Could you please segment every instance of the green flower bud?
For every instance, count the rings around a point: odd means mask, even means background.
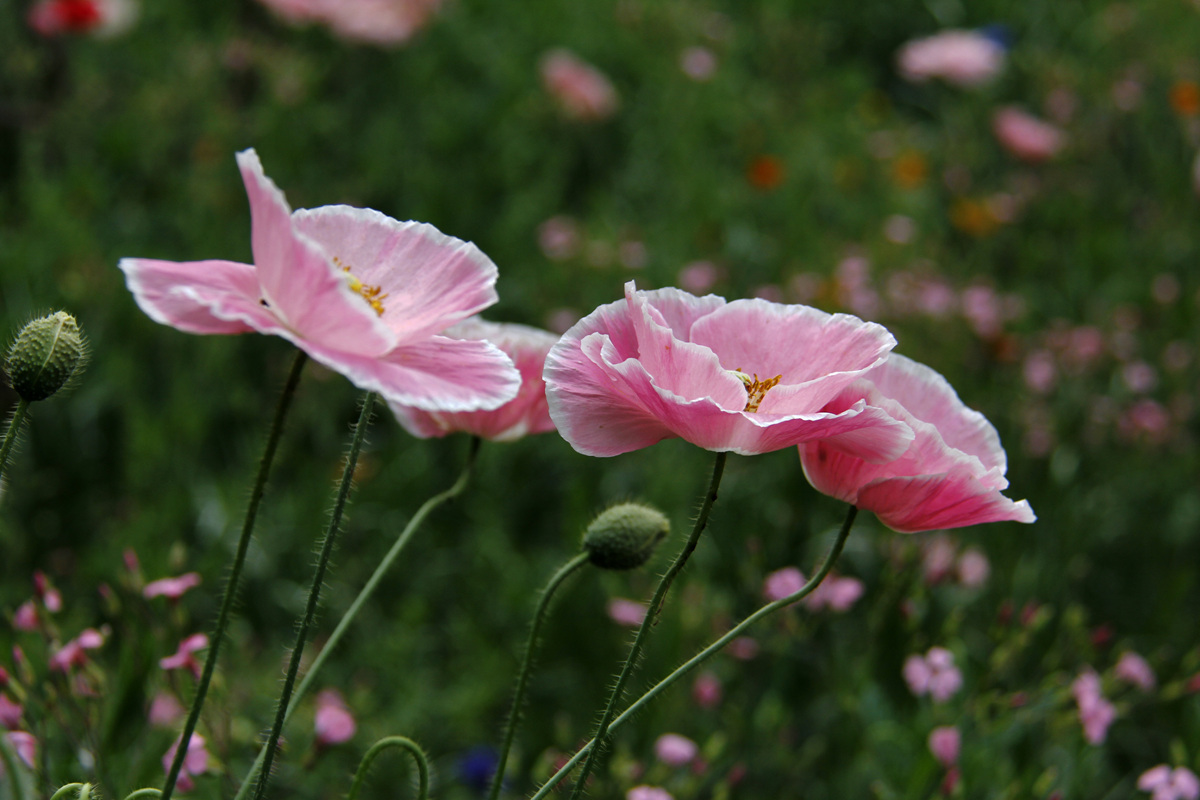
[[[598,515],[588,527],[583,538],[583,547],[588,553],[592,564],[603,569],[626,570],[637,568],[648,560],[658,543],[668,535],[671,526],[667,517],[657,510],[648,506],[636,503],[624,503],[613,506]]]
[[[5,365],[12,387],[23,400],[30,402],[46,399],[58,391],[79,368],[86,355],[86,342],[74,318],[63,310],[34,320],[22,329],[8,352]]]

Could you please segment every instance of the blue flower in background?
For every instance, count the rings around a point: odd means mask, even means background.
[[[488,789],[498,764],[498,754],[496,748],[489,745],[479,745],[470,749],[459,757],[456,768],[459,781],[466,786],[476,790],[481,794],[485,793]]]

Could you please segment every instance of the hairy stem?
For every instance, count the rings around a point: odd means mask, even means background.
[[[0,445],[0,479],[2,479],[8,458],[17,438],[19,430],[27,414],[30,403],[24,399],[19,399],[14,409],[13,415],[6,430],[3,441]]]
[[[391,736],[378,741],[366,752],[355,775],[347,800],[355,800],[364,781],[369,767],[376,757],[389,747],[399,747],[407,750],[412,756],[416,764],[418,772],[418,800],[426,800],[428,790],[429,776],[428,761],[422,749],[412,740],[406,737],[398,736]]]

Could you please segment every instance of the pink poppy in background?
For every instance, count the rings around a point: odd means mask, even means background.
[[[947,30],[937,34],[908,42],[897,54],[897,63],[903,78],[920,84],[936,77],[957,86],[969,88],[983,85],[995,79],[1004,66],[1005,50],[1000,44],[980,32],[967,30]]]
[[[1143,657],[1132,651],[1125,651],[1120,657],[1114,668],[1114,676],[1145,691],[1150,691],[1155,687],[1156,681],[1154,672],[1150,665]]]
[[[296,23],[316,22],[326,25],[336,34],[347,39],[382,45],[401,44],[410,39],[430,21],[442,4],[444,0],[259,0],[266,6],[289,22]]]
[[[540,66],[541,76],[544,87],[568,117],[582,121],[596,121],[610,117],[616,110],[619,104],[617,92],[607,77],[601,72],[566,49],[556,49],[544,54]]]
[[[962,675],[954,663],[953,654],[945,648],[933,647],[924,656],[912,655],[907,658],[903,666],[903,676],[911,691],[918,696],[929,694],[935,702],[944,702],[960,689],[962,684]]]
[[[1116,708],[1103,697],[1100,679],[1096,673],[1089,669],[1078,676],[1072,684],[1071,690],[1076,700],[1081,724],[1087,741],[1094,745],[1101,744],[1105,740],[1108,728],[1116,717]]]
[[[495,302],[496,266],[472,244],[448,237],[427,224],[397,221],[373,210],[331,205],[292,213],[282,192],[264,174],[256,152],[246,149],[237,156],[251,206],[253,265],[218,260],[179,262],[126,258],[119,262],[139,306],[155,321],[195,334],[230,334],[256,331],[286,338],[319,362],[391,402],[434,411],[466,411],[496,408],[514,397],[521,381],[507,356],[484,341],[452,339],[440,333]]]
[[[515,398],[493,410],[454,412],[426,411],[396,403],[389,404],[401,425],[410,433],[421,438],[438,437],[454,432],[463,431],[494,441],[511,441],[527,435],[553,431],[554,425],[548,413],[542,372],[547,353],[559,337],[541,329],[511,323],[494,323],[474,317],[446,330],[444,335],[456,339],[488,341],[511,358],[521,376],[521,386]]]
[[[859,407],[864,402],[881,408],[913,429],[916,437],[906,452],[891,462],[876,465],[835,449],[823,441],[810,442],[799,449],[805,476],[819,491],[875,513],[882,523],[901,533],[933,530],[1006,520],[1032,523],[1036,518],[1027,501],[1014,502],[1001,493],[1006,487],[1006,455],[995,429],[982,414],[966,407],[944,377],[926,366],[895,354],[824,407],[833,413]]]
[[[178,601],[187,591],[201,584],[201,576],[196,572],[190,572],[183,575],[156,580],[146,585],[143,590],[143,596],[148,599],[160,596],[164,596],[173,601]]]
[[[163,670],[186,669],[190,671],[195,679],[199,680],[202,668],[199,660],[195,657],[195,653],[208,647],[210,641],[205,633],[196,633],[183,640],[174,654],[160,659],[159,665]]]
[[[808,306],[782,305],[755,298],[730,302],[713,295],[698,297],[673,288],[639,292],[632,281],[625,285],[625,299],[599,307],[569,330],[549,352],[544,373],[550,414],[562,436],[581,454],[610,457],[677,436],[706,449],[752,455],[818,439],[867,459],[887,460],[901,455],[913,435],[906,424],[862,401],[831,413],[823,408],[859,376],[883,362],[896,340],[882,327],[845,314],[831,315]]]
[[[104,37],[116,35],[132,27],[138,15],[138,6],[131,0],[38,0],[27,11],[27,22],[34,31],[46,37],[83,33]]]
[[[1065,144],[1065,136],[1062,130],[1012,105],[997,110],[993,116],[992,123],[993,132],[1000,144],[1012,155],[1022,160],[1035,163],[1045,161],[1059,152]]]
[[[210,757],[206,747],[206,740],[198,733],[193,733],[190,738],[187,750],[176,783],[176,790],[180,792],[188,792],[195,788],[195,784],[192,778],[202,774],[208,770]],[[164,755],[162,761],[164,772],[168,774],[182,739],[182,734],[175,741]]]
[[[654,746],[656,758],[661,762],[670,766],[683,766],[692,762],[698,755],[699,749],[695,742],[688,738],[678,734],[668,733],[661,736],[657,739]]]
[[[1195,773],[1185,767],[1178,767],[1172,770],[1167,764],[1161,764],[1144,772],[1138,779],[1137,788],[1143,791],[1150,792],[1152,800],[1198,800],[1200,796],[1200,780]]]
[[[356,722],[340,693],[335,689],[325,689],[318,693],[316,700],[316,710],[314,720],[315,741],[319,747],[325,747],[345,742],[352,738],[356,731]]]
[[[932,730],[927,741],[930,751],[939,763],[948,768],[954,765],[958,761],[961,745],[961,736],[959,730],[953,726],[941,726]]]

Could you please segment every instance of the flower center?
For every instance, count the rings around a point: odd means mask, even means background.
[[[747,375],[739,368],[733,372],[744,384],[748,395],[747,403],[743,411],[748,412],[757,412],[760,404],[768,391],[779,383],[782,378],[781,374],[769,379],[760,381],[756,373],[752,377]]]
[[[385,310],[382,301],[387,298],[388,294],[381,294],[382,290],[380,286],[368,285],[361,282],[351,273],[351,267],[343,262],[335,255],[332,262],[343,271],[347,273],[350,288],[361,295],[378,315],[382,316]]]

